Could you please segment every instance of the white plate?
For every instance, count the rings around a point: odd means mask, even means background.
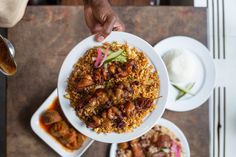
[[[176,136],[176,137],[180,139],[180,141],[182,144],[184,151],[185,157],[190,157],[190,150],[188,142],[185,136],[181,130],[173,123],[170,121],[163,118],[160,118],[156,123],[156,125],[160,125],[166,127],[172,131]],[[113,143],[110,149],[110,157],[116,157],[117,143]]]
[[[57,90],[55,89],[54,91],[44,102],[38,109],[34,114],[31,119],[31,127],[34,132],[46,143],[55,151],[61,156],[66,157],[78,157],[82,155],[86,150],[86,149],[95,141],[89,138],[86,141],[82,146],[80,149],[72,151],[67,150],[58,142],[42,128],[41,129],[40,122],[40,117],[43,112],[48,109],[49,105],[50,106],[57,96]]]
[[[195,78],[193,80],[195,83],[194,87],[192,88],[191,92],[195,94],[195,96],[185,96],[180,99],[177,101],[175,101],[178,91],[171,85],[169,85],[169,97],[166,108],[173,111],[188,111],[196,108],[203,104],[209,97],[214,87],[215,83],[215,66],[212,58],[209,51],[203,44],[196,40],[188,37],[181,36],[177,36],[175,37],[171,37],[163,40],[154,46],[154,48],[159,55],[162,56],[168,51],[172,49],[185,49],[190,51],[194,57],[197,62],[197,69]]]
[[[133,132],[119,134],[117,133],[106,133],[108,134],[101,133],[99,134],[90,129],[86,127],[85,123],[80,120],[76,115],[75,111],[70,105],[70,101],[64,97],[67,86],[67,80],[69,76],[73,69],[73,66],[82,55],[89,49],[95,46],[103,45],[99,43],[94,40],[94,36],[90,36],[79,43],[73,48],[66,58],[60,70],[58,81],[58,90],[59,100],[62,108],[67,118],[74,127],[79,131],[89,137],[95,140],[108,143],[119,142],[123,142],[128,141],[134,138],[136,138],[147,132],[151,128],[152,128],[155,123],[157,119],[161,117],[165,109],[165,105],[167,100],[168,94],[168,76],[166,68],[160,56],[156,53],[152,46],[142,39],[134,35],[128,33],[120,32],[112,32],[105,40],[104,42],[110,42],[117,41],[121,43],[127,42],[130,46],[134,46],[139,49],[145,53],[152,63],[157,69],[159,73],[160,81],[160,95],[162,96],[157,102],[157,107],[144,121],[139,127],[133,130]]]

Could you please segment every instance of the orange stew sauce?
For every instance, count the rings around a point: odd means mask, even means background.
[[[58,100],[58,97],[57,97],[53,100],[52,105],[51,103],[47,110],[52,110],[61,111]],[[42,116],[40,118],[40,124],[41,128],[42,128],[47,132],[50,134],[49,131],[49,125],[46,125],[43,123]],[[63,114],[60,113],[62,112],[59,112],[60,114],[63,118],[64,120],[65,118]]]
[[[60,107],[58,97],[56,97],[51,104],[47,109],[46,111],[49,110],[54,110],[58,112],[62,118],[68,125],[71,128],[73,128],[71,124],[68,121],[64,115]],[[50,125],[47,125],[43,123],[42,116],[40,118],[40,127],[42,128],[49,134],[59,143],[61,144],[61,147],[62,145],[64,149],[68,151],[73,151],[73,149],[70,149],[66,147],[60,142],[57,139],[57,138],[51,135],[49,129],[50,129]]]

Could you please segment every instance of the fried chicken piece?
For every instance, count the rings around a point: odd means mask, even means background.
[[[86,87],[90,86],[94,84],[94,82],[91,75],[87,74],[86,75],[82,77],[78,83],[76,85],[76,89],[80,90]]]

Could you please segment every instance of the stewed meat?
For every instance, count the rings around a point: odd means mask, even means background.
[[[156,144],[157,144],[158,147],[162,147],[167,148],[171,147],[172,140],[171,140],[170,136],[169,136],[165,134],[166,135],[160,135],[158,139]]]
[[[156,125],[155,127],[154,127],[147,133],[138,138],[128,142],[118,144],[118,148],[117,150],[116,157],[141,157],[145,156],[146,157],[176,157],[176,156],[180,157],[184,157],[185,155],[184,156],[182,145],[178,139],[172,131],[167,128],[163,126]]]
[[[50,129],[50,133],[54,136],[56,137],[60,137],[65,135],[69,132],[69,128],[65,121],[61,121],[57,122],[51,125]]]
[[[67,121],[62,113],[61,109],[59,106],[58,101],[59,103],[58,99],[55,99],[51,105],[48,110],[47,110],[41,115],[40,120],[40,125],[45,131],[51,135],[61,144],[65,147],[71,150],[79,149],[87,138],[87,137],[83,135],[74,129]]]
[[[94,84],[94,82],[91,76],[92,75],[86,74],[88,75],[83,76],[77,84],[76,82],[76,88],[79,90],[81,90],[86,87],[90,86]]]
[[[132,140],[130,143],[130,144],[133,154],[134,157],[145,157],[145,156],[141,147],[140,143],[136,140]]]
[[[42,114],[42,120],[44,124],[49,125],[53,124],[54,123],[58,122],[62,120],[62,118],[58,112],[54,110],[48,110]]]
[[[125,104],[124,113],[128,116],[130,116],[133,112],[134,114],[135,107],[134,103],[133,103],[129,101]]]
[[[65,145],[69,145],[71,143],[75,143],[77,140],[77,134],[75,130],[71,128],[70,128],[67,133],[63,135],[59,138],[61,142]]]

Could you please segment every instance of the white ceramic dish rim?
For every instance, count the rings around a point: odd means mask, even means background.
[[[67,86],[67,79],[71,72],[73,68],[74,63],[91,47],[101,45],[102,43],[95,42],[94,35],[89,37],[85,39],[79,43],[73,48],[65,59],[60,70],[58,81],[58,94],[60,103],[63,111],[67,118],[74,127],[79,131],[89,137],[95,140],[102,142],[110,143],[117,142],[124,142],[140,136],[147,132],[151,128],[155,125],[156,120],[161,117],[165,109],[165,105],[167,101],[168,97],[168,82],[169,80],[166,68],[160,56],[156,54],[152,46],[142,39],[134,35],[128,33],[122,32],[112,32],[105,40],[104,42],[108,42],[117,41],[122,43],[126,42],[130,45],[132,45],[141,50],[145,52],[149,52],[150,53],[145,53],[152,63],[158,69],[160,80],[160,95],[163,97],[158,100],[158,104],[156,109],[144,120],[143,124],[137,128],[132,131],[134,132],[125,133],[121,134],[115,133],[111,133],[105,134],[101,133],[99,134],[86,127],[86,125],[77,117],[75,112],[73,108],[68,104],[70,104],[69,100],[64,97],[65,93],[65,90]]]
[[[82,155],[90,146],[90,145],[95,141],[89,138],[88,139],[83,145],[80,149],[73,151],[68,151],[59,143],[50,135],[44,130],[40,127],[40,124],[39,119],[42,112],[46,110],[54,100],[57,96],[57,89],[55,89],[51,94],[43,103],[37,110],[33,115],[31,119],[31,127],[34,132],[50,147],[61,156],[66,157],[78,157]]]
[[[185,111],[189,111],[194,109],[202,105],[209,97],[210,96],[215,85],[215,76],[216,78],[215,66],[212,58],[208,49],[200,42],[192,38],[184,36],[173,36],[175,37],[170,37],[163,40],[158,43],[154,46],[154,48],[159,55],[161,56],[166,52],[171,49],[176,48],[180,48],[187,49],[191,51],[199,58],[202,63],[203,68],[204,70],[205,80],[202,85],[202,87],[198,93],[194,96],[190,98],[182,100],[181,99],[176,102],[171,100],[168,100],[166,108],[169,110],[174,111],[180,112]],[[167,48],[166,44],[167,45],[172,45]],[[170,84],[169,86],[171,88],[172,88]],[[166,50],[164,53],[164,49]],[[174,45],[179,45],[177,46]]]
[[[162,118],[160,118],[156,123],[155,125],[159,125],[167,127],[169,129],[175,133],[175,134],[180,140],[184,148],[185,156],[186,157],[190,157],[190,150],[188,142],[183,132],[172,122],[166,119]],[[113,143],[110,149],[110,157],[116,157],[117,143]]]

